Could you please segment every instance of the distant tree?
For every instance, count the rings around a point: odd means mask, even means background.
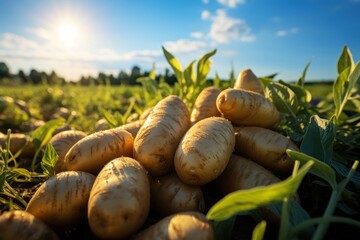
[[[125,71],[121,70],[118,75],[118,82],[119,80],[120,84],[124,84],[124,85],[128,84],[129,80],[129,76]]]
[[[107,81],[107,77],[108,78],[106,74],[102,72],[99,72],[98,77],[95,82],[96,82],[97,85],[105,85]]]
[[[48,80],[49,84],[54,84],[59,85],[64,83],[64,79],[59,77],[54,70],[53,70],[48,77]]]
[[[2,78],[6,78],[10,77],[10,71],[7,65],[5,64],[7,63],[1,62],[0,63],[0,79]]]
[[[26,84],[27,84],[31,83],[31,79],[25,74],[23,70],[21,70],[18,72],[18,76],[20,79],[21,83]]]
[[[140,77],[141,77],[141,71],[140,67],[136,66],[134,66],[131,71],[130,80],[129,78],[129,83],[130,85],[134,85],[137,84],[136,79]]]
[[[35,84],[40,84],[42,81],[41,73],[40,73],[36,70],[35,69],[31,69],[29,77],[30,77],[32,83]]]
[[[117,78],[112,74],[110,74],[109,77],[108,76],[111,85],[120,85],[121,82],[120,82],[119,78]]]

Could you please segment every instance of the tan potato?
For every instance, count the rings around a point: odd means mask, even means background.
[[[217,106],[218,110],[222,113],[225,118],[238,125],[257,126],[267,128],[271,128],[277,126],[279,122],[279,114],[274,104],[268,100],[268,99],[261,95],[250,91],[237,89],[226,89],[220,93],[217,99]]]
[[[258,93],[264,96],[265,95],[264,90],[262,86],[260,81],[252,71],[250,68],[243,70],[238,76],[237,80],[235,81],[234,88],[237,89],[243,89]]]
[[[151,194],[151,208],[159,215],[163,217],[176,213],[188,211],[192,211],[203,212],[205,208],[204,197],[201,188],[199,187],[190,186],[182,182],[176,174],[177,173],[173,173],[160,177],[152,177],[150,184]]]
[[[158,102],[158,103],[151,112],[137,134],[134,143],[134,158],[140,162],[149,172],[153,176],[161,176],[173,170],[174,166],[174,155],[178,144],[183,136],[190,126],[190,117],[188,109],[182,100],[178,96],[171,95]]]
[[[143,110],[143,113],[140,115],[139,120],[146,120],[146,119],[150,114],[153,109],[153,107],[149,107],[151,108],[147,108],[144,112]]]
[[[45,223],[35,217],[31,214],[27,212],[19,210],[15,210],[17,211],[12,211],[3,213],[0,217],[0,239],[9,240],[55,240],[61,239],[56,235],[54,231],[48,227]]]
[[[115,158],[123,156],[132,156],[133,143],[134,141],[133,137],[128,131],[117,128],[111,129],[93,133],[83,138],[70,148],[64,159],[65,165],[67,170],[82,171],[97,174],[105,164]]]
[[[142,125],[144,124],[145,120],[139,120],[129,123],[123,125],[118,127],[118,128],[123,129],[131,133],[135,140],[135,138]]]
[[[211,224],[202,213],[196,212],[183,212],[166,217],[160,221],[146,229],[141,232],[134,237],[133,240],[146,240],[150,239],[165,240],[175,240],[179,239],[186,240],[210,240],[215,239],[214,231]]]
[[[235,139],[233,128],[229,121],[220,117],[211,117],[202,120],[193,125],[185,135],[181,141],[177,149],[174,160],[176,172],[182,181],[187,184],[196,186],[200,186],[210,182],[219,176],[225,168],[234,149]]]
[[[299,151],[299,149],[296,144],[286,137],[278,133],[268,129],[257,127],[239,127],[236,133],[236,137],[235,152],[241,155],[249,158],[256,162],[262,166],[272,171],[280,172],[291,173],[294,165],[294,161],[286,154],[286,149],[289,149]]]
[[[98,120],[95,125],[95,131],[98,131],[96,132],[106,130],[111,128],[111,127],[107,120],[103,118],[99,120]]]
[[[41,220],[53,229],[64,230],[74,227],[84,221],[86,221],[87,207],[90,191],[95,180],[95,176],[89,173],[72,171],[68,171],[66,172],[62,172],[52,177],[46,181],[40,186],[32,197],[27,206],[26,211],[30,213]]]
[[[205,118],[211,117],[214,116],[221,116],[221,114],[218,110],[216,106],[216,101],[217,97],[220,93],[221,92],[219,88],[215,87],[208,87],[204,89],[203,89],[201,93],[198,96],[195,102],[191,115],[191,123],[193,124]]]
[[[66,154],[73,145],[77,142],[83,138],[87,136],[87,134],[81,131],[73,130],[66,130],[68,131],[64,131],[60,132],[52,137],[49,142],[53,146],[55,150],[58,155],[58,159],[55,165],[55,172],[58,173],[66,170],[66,168],[64,160]]]
[[[90,194],[90,198],[88,204],[88,219],[90,227],[93,233],[100,238],[105,239],[121,239],[126,238],[135,233],[144,223],[148,215],[150,204],[150,190],[149,181],[146,170],[142,167],[140,163],[134,159],[127,157],[122,157],[113,160],[106,164],[97,177]]]
[[[32,139],[28,136],[24,134],[20,133],[14,133],[10,134],[10,149],[11,153],[15,155],[17,152],[21,150],[20,156],[23,157],[33,157],[35,153],[36,149],[34,143],[33,145]],[[1,136],[0,134],[0,145],[3,149],[7,149],[5,147],[5,143],[7,139],[7,135],[6,134],[2,134]]]

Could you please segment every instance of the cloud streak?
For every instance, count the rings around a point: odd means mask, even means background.
[[[238,4],[245,4],[245,0],[216,0],[221,4],[231,8],[235,8]]]
[[[280,30],[276,32],[276,35],[279,37],[284,37],[289,35],[296,34],[298,32],[298,28],[293,27],[293,28],[286,30]]]

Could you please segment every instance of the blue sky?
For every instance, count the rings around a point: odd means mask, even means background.
[[[0,61],[6,62],[14,74],[21,69],[28,73],[32,68],[49,73],[53,68],[59,75],[75,81],[82,75],[97,75],[99,71],[117,74],[120,69],[130,71],[134,65],[140,66],[142,70],[149,70],[155,61],[156,71],[161,73],[169,67],[162,53],[161,46],[164,46],[179,59],[183,67],[216,47],[218,53],[212,58],[213,64],[210,74],[211,78],[217,72],[222,79],[227,79],[233,66],[236,75],[245,68],[251,68],[256,75],[263,76],[279,72],[278,78],[287,81],[297,80],[308,61],[312,61],[307,77],[308,80],[332,79],[336,78],[336,62],[345,44],[349,47],[356,62],[360,59],[360,0],[290,0],[286,1],[274,0],[174,0],[170,1],[160,0],[62,0],[0,0]]]

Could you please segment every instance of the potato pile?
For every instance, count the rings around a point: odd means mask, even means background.
[[[56,166],[56,175],[43,183],[33,196],[22,216],[28,215],[52,229],[41,230],[58,232],[75,228],[81,223],[87,222],[93,234],[101,239],[214,239],[214,231],[212,225],[205,217],[205,210],[211,207],[206,205],[203,187],[210,184],[217,187],[217,191],[224,195],[237,190],[272,184],[281,181],[272,173],[290,174],[294,163],[285,153],[288,148],[298,150],[297,145],[273,130],[279,123],[279,114],[274,104],[264,96],[264,90],[259,80],[249,68],[240,73],[233,89],[221,90],[215,87],[205,88],[199,95],[191,112],[179,96],[171,95],[158,102],[156,106],[135,122],[115,128],[99,131],[89,135],[79,131],[64,131],[56,135],[50,140],[59,156]],[[9,220],[9,214],[3,214],[0,218],[0,230]],[[5,229],[5,236],[13,236],[16,226]],[[155,223],[147,221],[151,214],[163,219]],[[264,217],[273,219],[274,216],[264,209]],[[34,222],[30,219],[21,221]],[[38,224],[34,230],[39,229]]]

